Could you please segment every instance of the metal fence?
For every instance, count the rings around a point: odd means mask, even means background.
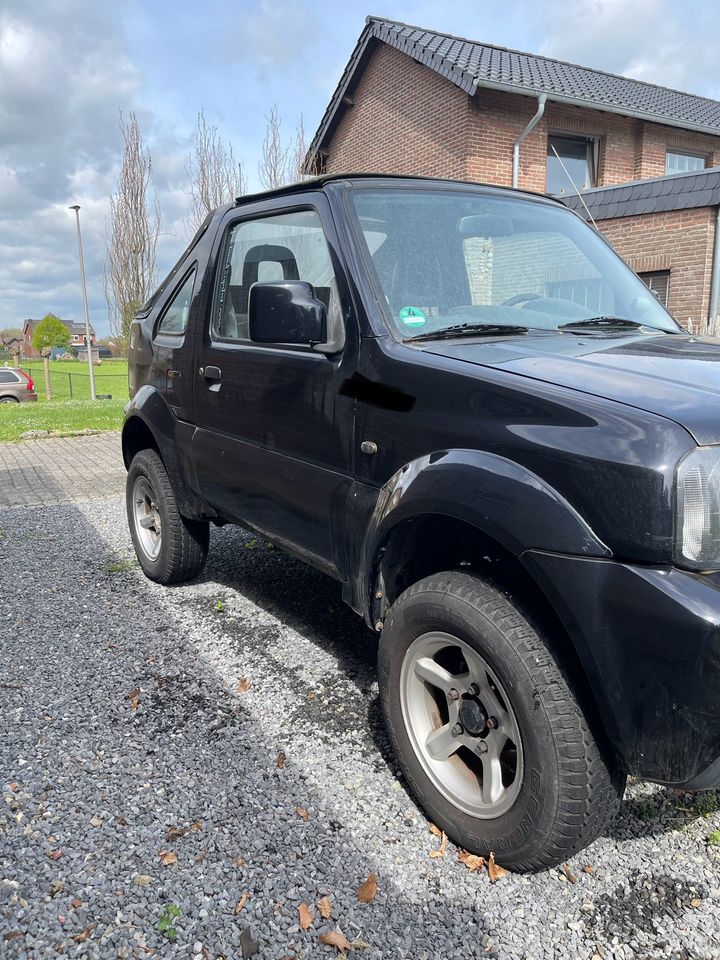
[[[89,376],[88,372],[58,370],[52,369],[50,373],[50,385],[53,399],[90,399],[90,392]],[[96,395],[101,396],[110,396],[117,399],[123,399],[128,397],[128,384],[126,372],[114,373],[106,373],[95,370],[94,375]],[[44,367],[23,363],[21,368],[32,377],[35,382],[35,390],[44,394],[46,392]]]

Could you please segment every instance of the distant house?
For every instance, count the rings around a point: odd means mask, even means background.
[[[23,342],[22,338],[16,337],[9,337],[5,338],[0,338],[0,348],[7,351],[12,354],[18,354],[22,351]]]
[[[27,319],[23,321],[23,332],[22,353],[25,358],[37,358],[40,356],[39,352],[33,349],[32,342],[32,338],[35,330],[41,320]],[[85,345],[85,325],[68,321],[62,320],[62,322],[68,330],[70,335],[70,347],[76,349]],[[96,343],[96,335],[94,330],[91,326],[90,331],[91,341],[93,345]]]

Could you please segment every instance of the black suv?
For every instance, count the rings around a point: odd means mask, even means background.
[[[149,578],[165,584],[195,577],[206,559],[210,523],[243,523],[342,582],[344,599],[379,635],[378,677],[387,727],[404,775],[428,816],[460,845],[517,869],[533,870],[563,861],[602,832],[618,806],[628,774],[691,790],[716,787],[720,775],[720,342],[687,335],[596,231],[558,202],[539,196],[478,185],[411,178],[338,175],[243,199],[210,215],[173,271],[131,325],[130,396],[122,435],[130,528],[140,564]]]

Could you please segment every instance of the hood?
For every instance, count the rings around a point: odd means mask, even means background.
[[[720,339],[667,334],[649,335],[582,335],[563,333],[531,333],[517,337],[479,340],[460,339],[432,342],[422,345],[426,352],[485,366],[511,371],[517,374],[630,405],[672,420],[686,428],[699,444],[720,444]]]

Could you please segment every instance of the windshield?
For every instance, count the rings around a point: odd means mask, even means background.
[[[637,335],[643,327],[677,334],[679,328],[652,293],[585,222],[563,207],[528,200],[490,196],[469,190],[437,190],[402,188],[365,188],[352,192],[351,199],[371,261],[387,305],[387,313],[393,329],[403,339],[430,334],[462,326],[505,325],[552,331],[572,329],[573,323],[602,318],[601,323],[580,328],[585,333],[607,334],[613,320],[632,321],[617,329]]]

